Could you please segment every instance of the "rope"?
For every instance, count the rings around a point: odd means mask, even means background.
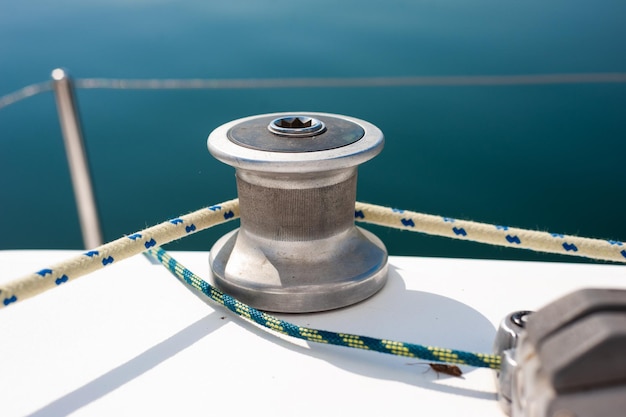
[[[369,337],[310,328],[297,325],[278,318],[249,306],[220,291],[185,267],[169,255],[161,247],[146,251],[149,255],[156,259],[176,276],[181,281],[200,291],[212,300],[224,306],[236,314],[248,320],[271,330],[300,339],[316,342],[379,352],[389,354],[438,362],[443,362],[495,369],[499,369],[501,361],[499,355],[485,354],[462,351]]]
[[[239,216],[238,200],[232,200],[221,204],[201,209],[186,215],[166,221],[160,224],[118,239],[60,263],[25,276],[5,284],[0,284],[0,309],[28,298],[102,268],[115,264],[127,258],[143,252],[151,248],[165,244],[201,230],[235,219]]]
[[[498,356],[431,347],[421,345],[300,327],[254,309],[221,292],[181,265],[158,247],[185,236],[239,217],[239,203],[237,199],[196,211],[113,241],[63,262],[17,279],[0,286],[0,309],[89,273],[145,251],[154,256],[180,279],[236,313],[256,323],[288,335],[316,342],[327,343],[434,361],[463,364],[498,369],[500,364]],[[355,208],[355,219],[359,221],[401,229],[492,244],[626,263],[626,249],[621,241],[593,239],[486,224],[418,213],[357,202]]]
[[[598,260],[611,261],[626,263],[626,247],[622,241],[594,239],[554,233],[528,230],[506,226],[489,224],[431,215],[361,203],[356,203],[355,220],[405,230],[495,245],[582,257]]]

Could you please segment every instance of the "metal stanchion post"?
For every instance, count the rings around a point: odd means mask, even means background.
[[[103,241],[99,218],[95,200],[87,156],[85,149],[77,108],[73,85],[72,81],[66,70],[58,68],[52,72],[53,85],[60,122],[76,201],[79,219],[83,237],[83,243],[87,249],[101,245]]]

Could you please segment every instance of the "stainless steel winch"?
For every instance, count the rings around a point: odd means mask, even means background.
[[[240,228],[220,238],[211,250],[209,259],[214,283],[225,292],[258,309],[281,312],[312,312],[339,308],[364,300],[381,289],[387,278],[387,251],[382,242],[373,234],[354,225],[354,211],[356,196],[357,166],[379,154],[385,144],[382,132],[370,123],[350,117],[332,114],[296,112],[270,114],[248,117],[224,124],[209,134],[208,145],[210,153],[219,160],[235,167],[241,219]]]

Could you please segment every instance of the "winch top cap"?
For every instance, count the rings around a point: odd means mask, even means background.
[[[208,136],[208,149],[215,158],[237,168],[270,172],[314,172],[353,167],[373,158],[383,149],[384,137],[380,129],[368,122],[351,117],[333,114],[309,112],[288,112],[267,114],[248,117],[232,121],[217,128]]]
[[[315,118],[304,116],[286,116],[273,119],[268,126],[268,130],[273,133],[281,136],[292,137],[312,137],[324,133],[326,129],[325,123]]]

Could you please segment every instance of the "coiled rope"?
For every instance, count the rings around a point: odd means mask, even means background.
[[[201,291],[209,297],[245,318],[270,329],[306,340],[364,349],[427,360],[499,369],[500,356],[446,349],[307,328],[292,324],[252,308],[221,292],[181,265],[162,250],[160,246],[188,235],[239,217],[239,202],[235,199],[199,210],[121,238],[86,252],[68,260],[7,283],[0,285],[0,308],[6,307],[99,269],[145,251],[155,257],[180,279]],[[545,232],[534,231],[449,218],[356,202],[355,220],[400,229],[491,244],[626,263],[626,249],[622,241],[593,239]]]

